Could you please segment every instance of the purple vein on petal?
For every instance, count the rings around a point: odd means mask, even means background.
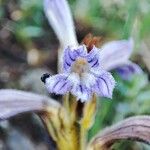
[[[102,79],[105,84],[108,92],[108,95],[110,95],[110,91],[106,81],[103,77],[100,77],[101,81]]]
[[[98,58],[93,65],[90,67],[97,67],[99,65],[98,62]]]

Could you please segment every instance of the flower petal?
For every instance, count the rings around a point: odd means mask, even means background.
[[[77,99],[81,101],[82,102],[83,102],[87,101],[91,99],[91,92],[86,86],[82,84],[78,84],[76,87],[75,85],[71,91],[71,93],[77,97]]]
[[[46,79],[46,80],[45,84],[47,88],[50,93],[60,94],[64,94],[70,91],[72,86],[72,84],[68,79],[67,81],[68,75],[69,74],[59,74],[52,76]]]
[[[69,48],[71,47],[69,47],[65,49],[63,61],[63,65],[64,71],[70,71],[71,66],[72,64],[75,60],[77,56],[74,52],[75,51],[71,51],[73,50]]]
[[[64,54],[63,63],[64,71],[69,72],[71,68],[72,63],[76,60],[77,57],[85,57],[87,54],[86,47],[83,45],[80,46],[76,48],[77,47],[70,47],[70,46],[66,48]]]
[[[91,89],[96,82],[96,78],[97,79],[93,74],[89,73],[83,73],[81,77],[81,81],[83,85],[84,85],[89,89]]]
[[[66,0],[44,0],[44,10],[50,24],[54,30],[59,40],[64,47],[68,46],[69,45],[78,45],[75,33],[74,25],[72,17],[68,4]]]
[[[94,46],[92,50],[87,54],[87,60],[90,65],[92,68],[96,68],[100,67],[100,65],[99,54],[100,50]]]
[[[126,62],[130,56],[133,50],[133,40],[131,39],[127,40],[114,41],[107,43],[101,48],[103,50],[100,52],[101,64],[102,68],[105,70],[111,70],[120,66]]]
[[[141,67],[136,64],[130,61],[127,62],[127,63],[116,69],[119,74],[123,79],[128,80],[130,79],[133,74],[141,74],[143,72],[141,68],[139,68]]]
[[[77,57],[85,57],[87,54],[87,50],[85,45],[81,45],[76,48],[73,48],[72,46],[74,53],[76,53]]]
[[[79,77],[79,74],[77,79],[76,75],[75,74],[73,78],[73,72],[72,74],[71,72],[72,75],[69,76],[69,77],[71,80],[70,76],[72,76],[72,79],[71,81],[76,81],[73,83],[73,87],[71,91],[73,95],[75,95],[77,98],[78,99],[82,100],[80,101],[83,102],[87,101],[91,99],[92,91],[92,89],[95,83],[96,83],[96,79],[97,79],[93,74],[87,73],[83,73],[81,77]]]
[[[95,86],[93,88],[93,93],[94,91],[99,95],[105,97],[112,98],[113,88],[114,90],[115,85],[115,81],[112,75],[108,72],[103,71],[103,73],[99,76],[96,75],[97,78]]]
[[[80,84],[80,78],[78,74],[73,72],[71,73],[70,73],[67,79],[68,80],[75,86],[79,84]]]
[[[71,73],[68,77],[68,79],[72,84],[73,85],[71,91],[71,93],[77,97],[77,100],[80,100],[82,102],[89,100],[90,100],[91,96],[90,88],[89,88],[84,84],[85,83],[80,81],[82,80],[77,73]],[[84,78],[85,81],[87,78]]]

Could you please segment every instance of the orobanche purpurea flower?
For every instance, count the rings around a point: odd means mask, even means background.
[[[63,63],[63,68],[64,72],[53,76],[47,76],[47,74],[43,75],[42,79],[44,82],[49,92],[59,94],[63,94],[63,95],[69,92],[76,96],[78,101],[80,99],[82,102],[90,100],[93,94],[97,94],[97,95],[106,97],[111,98],[112,96],[113,89],[115,85],[115,81],[111,74],[101,68],[101,64],[100,60],[99,55],[100,50],[94,46],[93,47],[88,53],[86,45],[81,45],[77,47],[72,47],[68,46],[65,50],[64,52]]]
[[[35,112],[40,116],[49,134],[55,142],[58,150],[107,150],[113,143],[119,139],[130,139],[143,141],[150,144],[150,117],[144,116],[133,117],[125,120],[112,127],[108,127],[106,130],[102,131],[90,141],[88,141],[88,131],[93,124],[96,112],[97,103],[96,99],[102,97],[112,98],[113,90],[115,86],[115,81],[112,75],[108,71],[116,68],[118,72],[124,79],[129,79],[129,76],[135,73],[142,73],[140,67],[129,60],[131,54],[133,49],[133,39],[108,42],[99,49],[98,44],[99,37],[94,37],[90,35],[84,38],[81,44],[78,44],[75,32],[72,18],[68,4],[66,0],[44,0],[44,10],[49,22],[54,30],[60,42],[60,48],[58,52],[58,74],[54,75],[51,75],[47,73],[42,76],[41,79],[45,84],[49,92],[62,95],[62,104],[49,97],[23,91],[8,89],[0,89],[0,120],[7,119],[12,116],[30,111]]]

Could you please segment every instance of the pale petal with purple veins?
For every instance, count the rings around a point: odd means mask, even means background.
[[[79,101],[84,102],[91,99],[92,94],[90,90],[91,89],[88,89],[85,85],[81,84],[78,85],[73,87],[73,90],[72,88],[71,93],[77,97],[77,100],[81,100]]]
[[[70,71],[71,66],[74,61],[75,61],[77,57],[84,57],[88,54],[87,53],[85,45],[82,45],[78,47],[77,48],[69,46],[65,49],[64,54],[63,62],[64,70],[65,71]]]
[[[58,38],[61,43],[61,45],[65,47],[69,45],[78,45],[75,32],[74,25],[72,17],[69,6],[68,7],[68,2],[65,0],[44,0],[44,11],[49,22],[56,34]]]
[[[99,63],[100,59],[99,61],[99,55],[100,49],[99,49],[94,46],[93,45],[93,49],[88,53],[86,57],[88,62],[90,65],[90,67],[95,68],[99,68],[100,66],[100,61]]]
[[[119,74],[123,79],[128,80],[130,79],[133,74],[139,74],[143,73],[142,69],[140,68],[141,67],[136,64],[130,61],[127,62],[127,63],[123,65],[116,69]]]
[[[82,84],[84,84],[87,88],[91,89],[96,82],[96,76],[95,78],[94,74],[88,73],[83,73],[81,78]]]
[[[73,72],[74,73],[72,73],[68,76],[68,80],[73,84],[72,88],[70,92],[77,97],[78,101],[79,99],[83,102],[89,100],[90,100],[91,96],[91,92],[90,90],[93,83],[93,80],[91,80],[96,78],[94,76],[90,77],[90,74],[86,75],[83,74],[81,79],[78,74]],[[88,82],[87,80],[88,78]]]
[[[112,97],[112,93],[115,86],[115,81],[112,75],[108,72],[104,72],[100,75],[96,75],[97,78],[96,83],[93,88],[93,92],[94,91],[99,95],[103,97],[113,98]]]
[[[63,64],[65,72],[66,71],[70,71],[71,66],[74,61],[76,60],[77,54],[73,51],[72,50],[70,47],[67,47],[64,52],[64,59]]]
[[[78,57],[86,57],[87,53],[87,50],[85,45],[81,45],[76,48],[73,48],[72,46],[72,48],[74,52],[77,56]]]
[[[71,87],[72,87],[72,83],[68,80],[67,81],[68,75],[64,74],[58,74],[53,76],[52,76],[46,79],[46,83],[45,84],[47,88],[50,93],[61,94],[65,94],[70,91]]]
[[[121,66],[122,65],[127,61],[128,61],[129,58],[133,50],[133,40],[131,39],[127,40],[124,40],[108,42],[109,43],[104,44],[101,49],[103,50],[100,52],[101,66],[102,66],[104,70],[111,70]]]
[[[70,73],[67,79],[68,80],[75,86],[80,84],[80,78],[78,74],[74,72],[73,72],[71,73]]]

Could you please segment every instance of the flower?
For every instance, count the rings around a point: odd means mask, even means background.
[[[131,38],[127,40],[112,41],[105,44],[101,47],[100,58],[101,56],[101,66],[106,70],[112,70],[116,69],[116,70],[122,78],[128,80],[134,74],[139,74],[143,72],[141,68],[136,64],[130,61],[129,59],[133,51],[134,43],[132,38]]]
[[[118,73],[122,78],[126,80],[130,80],[130,77],[134,74],[141,74],[143,72],[141,68],[136,64],[130,61],[127,61],[125,64],[120,67],[119,67],[116,69]]]
[[[58,38],[60,42],[62,47],[65,47],[69,45],[77,45],[77,41],[75,33],[74,25],[72,17],[68,3],[66,0],[44,0],[44,10],[45,14],[48,19],[49,22]]]
[[[90,100],[93,94],[96,94],[100,96],[105,97],[111,98],[112,97],[112,93],[115,85],[115,81],[112,75],[108,72],[102,69],[100,66],[99,52],[100,50],[94,46],[90,52],[88,53],[85,45],[81,45],[76,48],[77,47],[67,47],[64,52],[63,63],[63,73],[51,76],[50,76],[46,74],[42,77],[43,83],[44,81],[47,88],[50,93],[61,94],[65,94],[69,92],[77,97],[77,100],[81,100],[82,102]]]
[[[134,43],[132,38],[127,39],[129,40],[124,40],[112,41],[107,43],[102,46],[101,51],[99,56],[101,59],[101,67],[105,70],[109,71],[114,69],[125,79],[130,79],[130,78],[133,74],[137,74],[142,73],[142,71],[140,67],[136,64],[130,61],[129,59],[133,51]],[[44,0],[44,10],[49,22],[54,30],[62,46],[62,47],[66,47],[68,45],[78,46],[77,39],[75,33],[73,21],[70,9],[66,0]]]

